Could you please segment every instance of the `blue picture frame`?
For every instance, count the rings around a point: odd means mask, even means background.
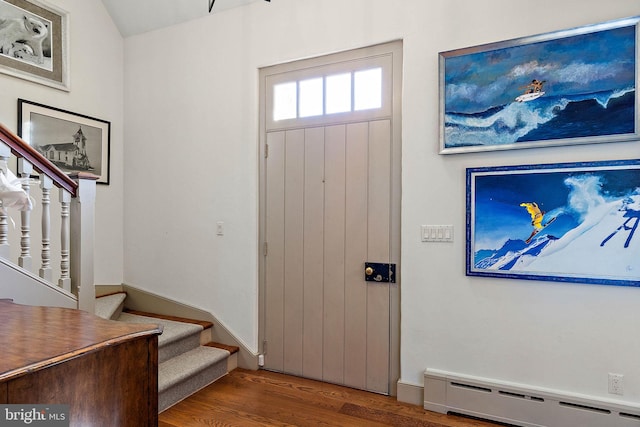
[[[636,89],[640,80],[638,74],[639,42],[638,25],[640,17],[633,17],[578,28],[439,53],[440,99],[440,153],[445,154],[579,144],[627,141],[640,139],[640,122]]]
[[[466,275],[473,276],[640,287],[640,159],[629,160],[470,168],[466,169]]]

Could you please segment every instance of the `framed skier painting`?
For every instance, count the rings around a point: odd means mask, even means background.
[[[440,153],[445,154],[564,145],[627,141],[640,139],[637,88],[639,82],[638,71],[638,24],[640,17],[633,17],[589,26],[439,53],[440,101]]]
[[[110,136],[111,122],[25,100],[18,98],[18,135],[64,172],[87,172],[99,177],[96,183],[109,185],[110,169]]]
[[[477,276],[640,287],[640,160],[624,160],[578,163],[471,168],[466,170],[466,192],[467,216],[466,239],[466,275]]]

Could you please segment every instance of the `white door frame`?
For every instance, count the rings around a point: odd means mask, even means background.
[[[389,394],[395,396],[397,392],[397,382],[400,377],[400,296],[401,270],[400,266],[401,192],[401,136],[402,52],[402,40],[304,60],[261,69],[259,86],[260,90],[259,99],[260,104],[259,117],[259,252],[259,317],[258,333],[260,354],[264,352],[263,344],[265,339],[265,289],[266,279],[265,256],[267,248],[265,240],[266,220],[266,179],[265,171],[267,123],[266,108],[267,99],[266,80],[268,75],[317,66],[321,66],[391,53],[393,57],[392,66],[392,77],[391,124],[392,128],[391,191],[391,222],[390,241],[391,263],[396,263],[396,283],[390,286],[390,315]],[[311,123],[301,124],[301,127],[306,127]]]

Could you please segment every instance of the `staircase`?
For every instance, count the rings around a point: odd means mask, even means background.
[[[158,376],[159,412],[164,410],[218,379],[237,366],[238,348],[211,343],[213,323],[122,310],[126,300],[126,293],[120,292],[96,299],[94,271],[94,240],[96,181],[98,177],[82,172],[67,174],[0,122],[0,175],[3,185],[3,197],[0,201],[0,298],[9,298],[17,304],[55,306],[81,309],[107,319],[131,323],[159,324],[163,329],[158,341]],[[8,196],[9,192],[14,199],[19,195],[23,201],[33,200],[36,204],[23,203],[20,208]],[[14,156],[19,170],[14,174],[9,167]],[[59,226],[59,232],[52,231],[53,225]],[[31,179],[38,175],[38,185]],[[59,197],[54,197],[56,186]]]
[[[35,200],[35,206],[23,206],[21,211],[5,196],[0,201],[0,298],[9,298],[17,304],[55,306],[80,309],[107,319],[131,323],[153,323],[161,326],[163,331],[158,340],[158,410],[161,412],[233,370],[237,366],[238,348],[211,343],[213,323],[189,320],[123,310],[127,293],[121,292],[96,299],[94,272],[94,243],[96,176],[80,172],[69,176],[0,122],[0,169],[6,193],[8,189],[25,200]],[[16,159],[22,180],[18,180],[9,168],[13,155]],[[38,186],[32,185],[32,175],[39,175]],[[53,224],[59,225],[60,232],[52,232]],[[59,188],[58,197],[54,197],[54,186]],[[52,253],[54,247],[60,252]],[[60,202],[51,206],[56,199]]]
[[[158,351],[158,375],[159,413],[225,375],[237,366],[237,348],[211,342],[212,323],[132,311],[125,309],[126,293],[120,292],[96,298],[95,314],[102,318],[131,323],[159,324],[163,329],[163,333],[159,336]]]

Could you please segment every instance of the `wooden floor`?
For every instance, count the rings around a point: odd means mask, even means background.
[[[400,403],[394,398],[324,383],[265,371],[251,371],[236,369],[226,376],[192,396],[161,413],[159,417],[159,427],[222,426],[334,426],[338,427],[361,426],[373,427],[382,426],[408,427],[489,427],[497,424],[428,412],[418,406]]]

